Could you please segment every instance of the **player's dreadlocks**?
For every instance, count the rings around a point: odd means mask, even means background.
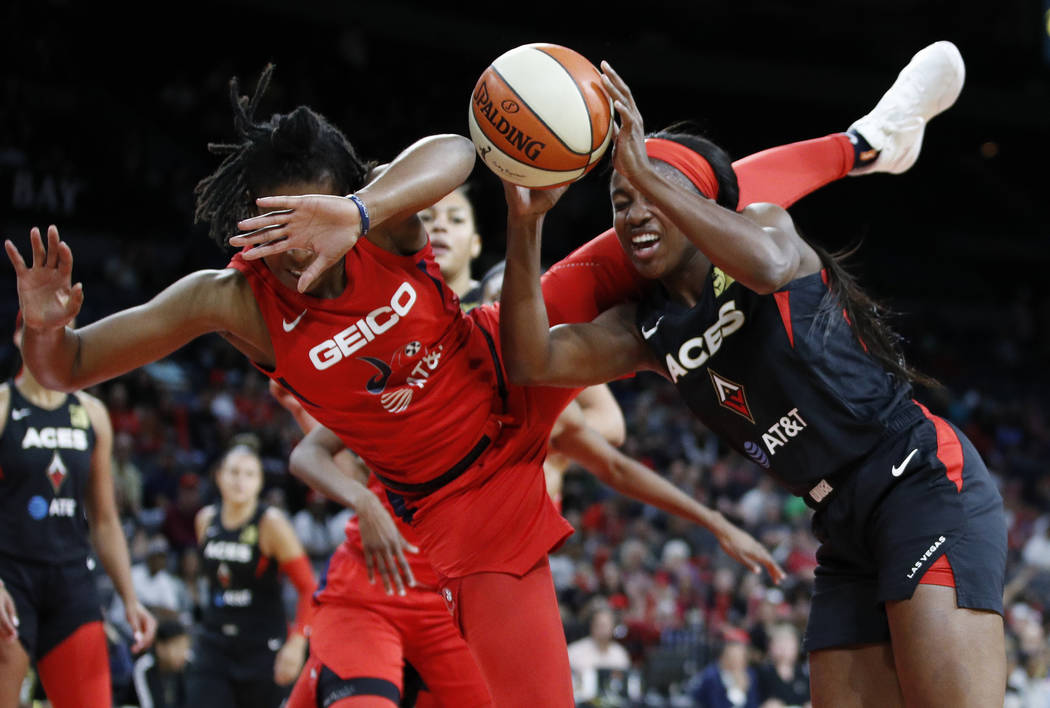
[[[300,106],[288,114],[274,114],[265,122],[255,122],[255,112],[270,83],[275,65],[269,64],[261,73],[253,97],[241,96],[237,77],[230,80],[230,99],[234,114],[234,124],[238,143],[208,143],[209,152],[227,156],[213,173],[199,182],[194,191],[196,198],[195,222],[209,222],[209,236],[221,246],[227,245],[229,238],[237,233],[236,222],[256,214],[254,198],[274,193],[272,188],[292,182],[328,182],[334,194],[349,194],[362,187],[373,164],[362,162],[351,144],[339,129],[307,106]]]

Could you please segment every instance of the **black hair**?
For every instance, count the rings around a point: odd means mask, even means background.
[[[177,637],[183,636],[189,634],[184,624],[179,619],[169,619],[161,622],[158,625],[155,636],[158,642],[167,641]]]
[[[255,112],[270,83],[275,65],[269,64],[262,72],[252,97],[241,96],[237,77],[230,80],[230,100],[234,115],[234,125],[238,141],[231,143],[208,143],[209,152],[227,156],[214,172],[200,181],[194,191],[196,198],[195,222],[209,222],[209,236],[222,247],[236,232],[236,223],[255,214],[254,198],[266,195],[269,188],[296,181],[330,181],[335,194],[349,194],[363,186],[374,163],[363,162],[343,133],[325,118],[302,104],[287,114],[275,114],[263,122],[255,122]]]
[[[857,246],[834,253],[830,253],[803,236],[804,240],[815,250],[828,275],[828,292],[818,307],[815,324],[823,323],[826,335],[830,332],[831,316],[843,311],[866,351],[890,373],[900,380],[933,388],[939,388],[941,383],[907,364],[903,354],[901,336],[892,329],[888,321],[893,313],[865,292],[843,263],[858,250]],[[678,123],[648,136],[674,141],[703,156],[711,166],[719,185],[717,204],[734,211],[738,209],[739,185],[728,154],[724,150],[707,139],[689,132],[690,123]]]
[[[899,380],[935,389],[943,387],[940,382],[916,369],[907,363],[902,348],[903,338],[890,326],[889,321],[895,313],[864,291],[844,263],[859,250],[859,244],[831,254],[819,245],[802,236],[819,257],[828,277],[828,292],[818,306],[813,325],[817,332],[823,326],[825,338],[829,333],[834,318],[844,314],[867,353]]]
[[[647,137],[668,140],[678,143],[701,155],[710,165],[718,183],[718,193],[716,203],[728,209],[737,210],[739,199],[739,188],[736,174],[733,169],[730,157],[726,151],[711,141],[692,132],[688,132],[689,123],[679,122],[659,131],[647,135]]]

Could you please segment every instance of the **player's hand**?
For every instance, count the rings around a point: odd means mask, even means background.
[[[601,62],[603,87],[613,100],[613,104],[620,121],[620,127],[614,126],[615,136],[612,148],[613,166],[616,172],[632,182],[640,177],[648,174],[653,170],[645,149],[645,133],[642,117],[630,89],[607,61]]]
[[[274,666],[274,681],[278,686],[287,686],[296,680],[305,662],[307,642],[304,636],[297,634],[291,634],[276,654]]]
[[[765,547],[751,535],[734,525],[726,521],[716,533],[719,544],[726,553],[746,567],[752,572],[759,573],[764,566],[774,583],[778,584],[786,577],[786,573],[776,562]]]
[[[13,641],[17,639],[18,635],[17,629],[19,625],[16,608],[13,600],[1,583],[0,585],[0,641]]]
[[[377,571],[389,596],[396,591],[398,595],[405,595],[405,586],[415,587],[415,580],[410,565],[404,555],[405,551],[418,554],[419,549],[405,540],[386,509],[375,495],[369,491],[356,506],[362,543],[369,580],[374,583]]]
[[[132,630],[135,641],[131,647],[131,653],[137,654],[150,646],[153,642],[157,627],[157,621],[149,611],[136,600],[125,604],[126,618]]]
[[[553,207],[568,189],[569,185],[565,185],[548,189],[532,189],[516,185],[506,181],[502,180],[510,218],[523,218],[531,216],[542,216]]]
[[[294,249],[308,250],[315,254],[315,258],[301,275],[298,282],[298,290],[304,293],[324,271],[341,260],[360,238],[362,228],[359,210],[355,203],[347,198],[329,195],[263,197],[256,200],[258,207],[267,213],[240,221],[237,226],[246,233],[231,238],[230,244],[236,247],[256,246],[243,253],[244,258],[252,260]]]
[[[16,272],[18,293],[23,316],[26,326],[36,329],[56,329],[64,327],[75,319],[83,302],[83,284],[70,285],[73,259],[69,246],[60,240],[57,226],[51,225],[48,229],[46,250],[38,227],[30,231],[32,266],[27,266],[18,249],[10,240],[5,240],[5,248]]]

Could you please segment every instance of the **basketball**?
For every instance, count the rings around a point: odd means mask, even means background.
[[[512,183],[532,188],[549,188],[569,183],[582,177],[596,165],[608,146],[612,132],[612,103],[601,84],[600,73],[586,58],[571,49],[553,44],[536,43],[520,46],[501,55],[482,73],[472,94],[468,119],[471,137],[483,162],[500,177]]]

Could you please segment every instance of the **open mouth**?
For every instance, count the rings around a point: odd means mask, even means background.
[[[660,239],[658,235],[653,233],[642,233],[636,235],[631,238],[631,243],[633,254],[640,259],[647,259],[652,257],[659,247]]]

